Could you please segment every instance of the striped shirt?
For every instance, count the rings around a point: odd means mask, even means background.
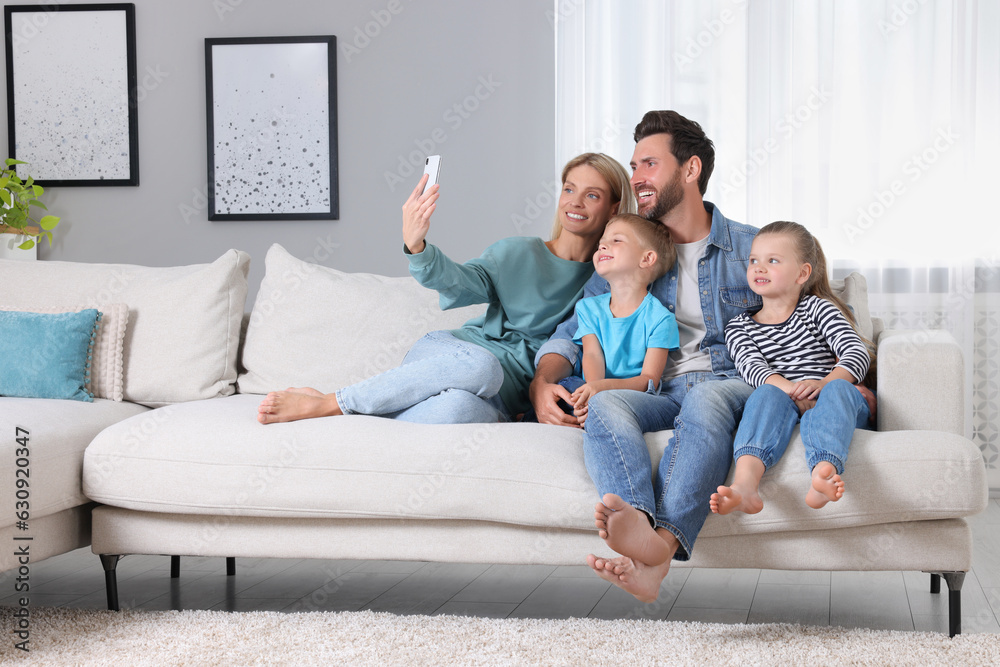
[[[808,379],[823,379],[836,367],[844,368],[859,382],[864,378],[870,363],[868,350],[860,337],[838,308],[829,301],[810,295],[802,298],[789,318],[781,324],[761,324],[754,321],[748,311],[730,320],[725,330],[727,347],[741,377],[751,386],[758,387],[771,375],[778,374],[792,382]]]

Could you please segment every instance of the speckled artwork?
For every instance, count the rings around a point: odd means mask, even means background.
[[[11,40],[13,60],[14,155],[30,163],[25,170],[39,181],[68,180],[118,180],[131,178],[129,98],[128,93],[128,49],[125,11],[70,11],[41,11],[17,12],[11,15]]]
[[[273,216],[331,214],[331,197],[329,44],[320,42],[301,43],[212,44],[211,48],[212,104],[211,148],[214,152],[213,211],[214,216]]]

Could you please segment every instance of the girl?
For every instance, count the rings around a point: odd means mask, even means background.
[[[737,316],[726,327],[726,345],[742,378],[756,389],[747,401],[734,443],[735,472],[732,486],[720,486],[709,502],[713,512],[724,515],[734,511],[757,514],[764,506],[757,490],[764,471],[776,463],[787,448],[794,426],[801,420],[800,431],[812,477],[805,504],[817,509],[843,496],[844,484],[841,477],[855,428],[866,428],[872,413],[861,388],[854,386],[865,378],[872,361],[867,346],[854,328],[854,317],[845,304],[832,293],[826,273],[826,261],[818,241],[802,226],[793,222],[774,222],[761,229],[752,244],[747,273],[749,287],[763,299],[762,309]]]
[[[429,423],[462,423],[508,421],[528,409],[527,388],[533,374],[533,356],[554,329],[571,312],[593,270],[592,255],[611,215],[636,210],[627,172],[617,161],[603,154],[587,153],[570,160],[561,174],[563,183],[552,240],[545,242],[536,237],[511,237],[489,246],[480,258],[458,265],[425,240],[440,188],[436,185],[423,192],[427,177],[423,176],[403,207],[403,238],[411,274],[423,285],[438,291],[442,309],[487,303],[486,314],[466,322],[460,330],[431,332],[417,341],[407,354],[400,367],[326,395],[309,387],[269,393],[258,408],[258,422],[268,423],[345,414],[381,415],[406,421]]]

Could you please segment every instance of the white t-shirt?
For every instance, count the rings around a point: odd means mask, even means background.
[[[680,348],[670,350],[664,377],[670,379],[689,372],[712,372],[711,356],[698,348],[707,334],[699,291],[698,276],[698,263],[704,256],[708,243],[707,235],[704,239],[691,243],[675,244],[677,255],[677,279],[676,302],[674,312],[679,332]]]

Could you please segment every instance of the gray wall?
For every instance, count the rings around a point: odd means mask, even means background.
[[[400,208],[422,171],[417,169],[393,189],[387,184],[386,173],[400,175],[400,162],[422,146],[444,155],[441,198],[429,238],[456,260],[467,261],[496,239],[519,234],[547,236],[552,206],[537,214],[525,199],[547,201],[554,173],[554,30],[546,13],[553,7],[549,0],[505,0],[499,3],[456,0],[136,0],[138,74],[140,86],[139,123],[140,187],[50,188],[44,199],[51,212],[63,217],[53,249],[41,248],[41,259],[164,265],[210,262],[231,247],[251,254],[250,305],[263,275],[264,256],[271,243],[281,243],[294,255],[344,270],[406,275],[406,262],[401,253]],[[336,221],[207,221],[204,38],[332,34],[338,36],[338,86],[340,219]],[[6,123],[1,144],[6,151]]]

